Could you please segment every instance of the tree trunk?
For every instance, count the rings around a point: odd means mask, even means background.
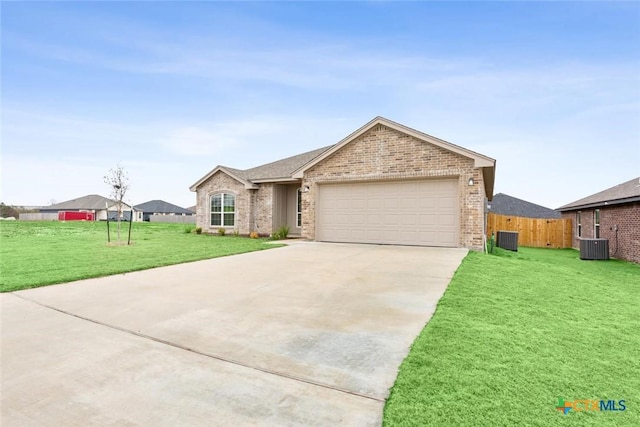
[[[117,215],[117,240],[119,244],[120,242],[121,220],[122,212],[122,201],[120,200],[118,204]]]

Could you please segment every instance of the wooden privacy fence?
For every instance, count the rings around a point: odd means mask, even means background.
[[[572,223],[571,219],[543,219],[501,215],[489,212],[487,220],[487,238],[490,238],[493,232],[497,237],[497,231],[514,231],[518,232],[518,246],[554,248],[572,248]]]

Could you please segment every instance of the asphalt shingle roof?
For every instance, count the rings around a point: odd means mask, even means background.
[[[98,195],[93,194],[48,206],[42,208],[42,210],[75,210],[79,209],[88,210],[98,210],[105,209],[107,204],[111,206],[116,203],[114,200]]]
[[[134,206],[135,209],[147,213],[162,213],[187,214],[192,214],[193,212],[189,210],[162,200],[153,200]]]
[[[501,215],[507,215],[531,218],[541,218],[552,219],[561,217],[560,213],[552,209],[501,193],[495,194],[490,204],[489,211]]]
[[[240,170],[224,166],[224,168],[241,178],[251,181],[269,179],[290,178],[293,172],[334,146],[332,145],[300,154],[280,160],[245,170]]]
[[[594,207],[609,204],[614,204],[637,201],[640,201],[640,177],[636,177],[628,181],[578,200],[558,208],[560,211],[576,209],[584,207]]]

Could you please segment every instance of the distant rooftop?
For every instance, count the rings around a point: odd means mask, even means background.
[[[636,177],[628,181],[583,198],[558,208],[559,211],[573,210],[582,208],[586,208],[640,201],[640,177]]]
[[[192,211],[170,203],[162,200],[152,200],[147,202],[134,206],[135,209],[146,213],[185,214],[192,214]]]
[[[51,205],[42,207],[41,210],[97,210],[106,209],[106,204],[110,207],[117,203],[113,200],[99,195],[93,194]]]
[[[498,194],[494,195],[493,199],[489,204],[489,211],[501,215],[506,215],[531,218],[541,218],[552,219],[561,217],[561,213],[552,209],[539,205],[514,197],[499,192]]]

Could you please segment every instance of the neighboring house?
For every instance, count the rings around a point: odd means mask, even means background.
[[[144,221],[149,221],[149,217],[152,215],[184,216],[192,216],[195,212],[161,200],[153,200],[141,204],[135,205],[134,208],[138,211],[142,212]]]
[[[483,249],[485,197],[493,198],[495,160],[381,117],[377,117],[336,144],[246,170],[217,166],[189,188],[197,194],[197,225],[207,232],[215,232],[220,228],[235,229],[244,234],[254,231],[264,235],[273,234],[280,226],[287,225],[292,235],[319,241],[462,247]]]
[[[94,213],[96,220],[106,220],[108,215],[110,220],[117,220],[117,201],[98,195],[88,195],[79,198],[40,208],[40,213],[57,213],[61,211],[73,211],[90,212]],[[137,212],[129,205],[123,203],[123,220],[130,220],[132,211],[134,212],[134,221],[138,221],[142,219],[142,214]]]
[[[626,182],[565,205],[557,209],[561,212],[563,218],[572,218],[574,226],[573,248],[579,248],[579,238],[603,238],[609,240],[610,256],[634,262],[640,264],[640,176]]]
[[[561,217],[560,212],[517,198],[501,193],[494,195],[493,199],[488,205],[488,211],[496,214],[508,216],[514,216],[530,218],[551,219],[557,219]]]

